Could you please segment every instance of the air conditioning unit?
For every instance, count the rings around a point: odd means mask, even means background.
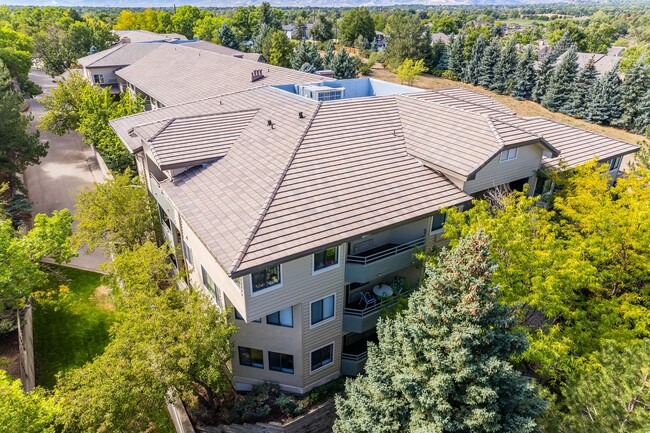
[[[318,101],[328,101],[342,99],[344,98],[345,87],[331,87],[320,85],[310,84],[312,85],[298,85],[298,94],[304,97]]]

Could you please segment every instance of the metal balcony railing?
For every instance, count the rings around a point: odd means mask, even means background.
[[[366,360],[368,356],[368,352],[366,351],[357,355],[348,353],[342,352],[341,357],[341,359],[347,360],[355,362],[360,362]]]
[[[347,263],[366,265],[385,258],[393,256],[412,249],[416,247],[420,247],[425,245],[425,237],[421,237],[400,245],[393,245],[385,249],[369,255],[348,255],[347,259]]]

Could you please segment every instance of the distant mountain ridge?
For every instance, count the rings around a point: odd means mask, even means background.
[[[367,6],[428,5],[455,6],[480,5],[484,6],[503,5],[516,5],[562,3],[567,3],[571,0],[311,0],[308,5],[302,0],[272,0],[268,1],[274,6],[281,7],[334,7]],[[126,8],[143,7],[168,7],[186,5],[193,5],[201,7],[231,7],[255,5],[260,5],[264,0],[164,0],[160,1],[152,0],[114,0],[110,1],[102,0],[6,0],[2,3],[13,5],[28,6],[61,6],[65,7],[80,6]]]

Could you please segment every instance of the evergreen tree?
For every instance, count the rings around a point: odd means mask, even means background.
[[[334,73],[334,78],[339,79],[343,79],[356,78],[358,74],[357,71],[357,63],[347,52],[344,48],[341,48],[334,56],[331,63],[331,68]]]
[[[379,345],[371,344],[368,349],[367,374],[346,383],[346,396],[336,398],[337,417],[334,427],[334,433],[363,432],[397,433],[402,432],[480,433],[487,432],[533,432],[537,430],[535,417],[545,410],[546,403],[538,397],[536,389],[527,378],[513,368],[509,360],[527,349],[527,339],[522,333],[515,331],[516,321],[513,310],[499,301],[500,287],[491,283],[495,265],[490,257],[488,237],[481,233],[463,239],[454,250],[441,252],[437,266],[427,264],[427,277],[423,286],[410,297],[407,310],[393,319],[382,319],[377,325]]]
[[[494,84],[491,89],[498,93],[504,94],[509,92],[512,88],[517,65],[517,49],[514,39],[509,39],[502,49],[500,59],[496,66]]]
[[[484,35],[480,34],[472,48],[471,54],[462,76],[462,81],[470,84],[477,85],[479,77],[479,68],[486,46],[486,39]]]
[[[486,48],[480,61],[478,73],[478,84],[483,87],[489,89],[495,85],[495,77],[496,67],[500,60],[501,46],[497,39],[493,39],[489,45]]]
[[[567,114],[577,117],[583,117],[589,95],[593,88],[597,80],[597,73],[593,56],[584,67],[581,69],[571,90],[572,94],[567,108],[563,111]]]
[[[332,41],[328,41],[327,47],[325,51],[325,54],[322,59],[322,64],[324,69],[332,69],[332,65],[334,57],[335,57],[334,46]]]
[[[465,40],[464,35],[452,35],[448,44],[448,70],[456,79],[460,78],[465,68],[466,62],[464,55],[464,48]]]
[[[561,39],[553,46],[552,51],[555,58],[559,58],[563,54],[574,44],[570,36],[570,32],[568,29],[563,35]]]
[[[322,60],[315,44],[309,43],[301,40],[291,57],[291,68],[299,70],[306,63],[313,65],[318,70],[322,69]]]
[[[645,59],[640,59],[630,70],[625,76],[621,89],[621,102],[622,114],[621,118],[616,121],[615,124],[624,128],[638,133],[642,133],[644,128],[644,123],[642,119],[644,114],[641,110],[640,101],[650,88],[650,65],[646,64]]]
[[[252,38],[253,45],[252,47],[253,51],[262,54],[268,60],[268,50],[270,47],[270,35],[272,32],[272,28],[265,24],[258,25],[258,27]]]
[[[533,89],[531,99],[539,103],[546,93],[548,86],[554,70],[554,66],[557,60],[557,58],[552,49],[541,61],[537,70],[536,77],[535,86]]]
[[[237,37],[228,23],[223,23],[218,32],[218,35],[222,45],[230,48],[237,49],[239,48],[240,43]]]
[[[589,122],[609,125],[616,121],[621,115],[621,80],[618,75],[618,66],[611,70],[600,77],[590,95],[584,117]]]
[[[650,90],[648,90],[644,96],[640,99],[639,106],[640,114],[635,123],[639,131],[644,134],[650,137],[650,131],[648,127],[650,126]]]
[[[511,95],[517,99],[530,99],[536,82],[535,59],[536,57],[533,49],[531,45],[528,45],[522,54],[516,66],[515,75]]]
[[[544,107],[555,112],[559,111],[564,112],[568,111],[571,100],[573,85],[575,84],[578,71],[577,54],[577,50],[575,46],[571,46],[563,55],[559,63],[555,68],[551,76],[547,90],[541,102]]]
[[[448,60],[449,58],[446,44],[442,41],[438,41],[432,45],[432,53],[434,64],[433,68],[441,71],[448,69]]]
[[[312,73],[312,74],[316,72],[317,70],[315,66],[309,63],[304,63],[299,69],[301,72]]]

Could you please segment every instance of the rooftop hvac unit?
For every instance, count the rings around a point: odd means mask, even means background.
[[[326,86],[318,85],[302,85],[298,87],[298,93],[302,96],[311,99],[319,101],[328,101],[342,99],[344,98],[345,87],[337,87],[335,88]]]

